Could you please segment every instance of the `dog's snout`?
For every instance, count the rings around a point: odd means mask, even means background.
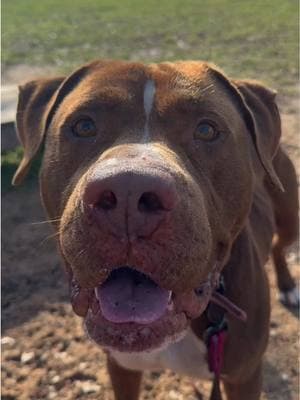
[[[174,208],[176,204],[176,193],[175,184],[172,177],[165,173],[158,173],[154,171],[149,173],[129,170],[108,174],[102,173],[90,179],[86,185],[83,197],[83,202],[92,212],[93,217],[101,224],[101,228],[106,227],[109,231],[114,233],[119,236],[127,233],[132,238],[141,238],[149,236],[162,224],[167,220],[167,216]]]

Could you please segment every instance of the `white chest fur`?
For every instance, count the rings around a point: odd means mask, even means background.
[[[169,369],[178,374],[191,377],[207,379],[211,378],[212,374],[209,372],[206,358],[207,350],[205,344],[200,340],[196,336],[190,329],[182,340],[171,344],[168,347],[150,352],[138,353],[134,353],[112,352],[112,355],[119,365],[124,367],[124,368],[136,370],[160,370]]]

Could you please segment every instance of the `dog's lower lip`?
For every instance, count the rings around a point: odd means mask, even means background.
[[[85,325],[88,336],[98,344],[109,349],[128,352],[135,351],[139,352],[156,348],[166,343],[172,342],[188,328],[189,321],[200,316],[208,304],[210,291],[203,290],[202,295],[196,295],[195,290],[191,289],[184,292],[179,292],[163,289],[148,276],[132,268],[122,267],[113,270],[106,281],[93,289],[94,294],[90,300],[89,309],[85,317]],[[130,306],[138,299],[142,302],[145,298],[149,300],[139,308],[137,313],[130,310]],[[128,298],[122,298],[127,289],[132,287],[139,288],[136,295],[129,292],[129,305],[124,301]],[[120,307],[120,312],[115,312],[114,302],[119,300],[119,293],[121,293],[121,299],[125,303]],[[148,297],[140,294],[139,289],[146,290],[149,286],[151,290]]]

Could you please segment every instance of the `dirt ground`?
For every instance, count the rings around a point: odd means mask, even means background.
[[[2,400],[19,400],[62,399],[66,400],[83,399],[112,400],[111,388],[105,367],[104,353],[85,337],[80,319],[74,315],[68,302],[67,288],[50,227],[45,223],[41,223],[45,218],[39,199],[37,184],[31,184],[17,190],[13,190],[3,195],[2,202]],[[273,269],[268,265],[273,304],[269,345],[264,364],[264,393],[261,399],[276,400],[298,400],[298,358],[299,352],[298,315],[287,310],[277,301]],[[173,400],[196,400],[190,379],[180,377],[170,372],[147,373],[144,378],[142,399]],[[298,125],[297,121],[298,101],[280,98],[283,120],[285,146],[294,161],[299,161],[299,150],[297,146]],[[289,255],[291,269],[295,276],[300,277],[299,264],[296,254],[296,250],[292,248]],[[197,385],[203,395],[203,399],[208,399],[210,382],[198,381]]]

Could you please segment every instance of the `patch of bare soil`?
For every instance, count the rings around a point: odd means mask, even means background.
[[[2,371],[2,400],[17,400],[62,399],[66,400],[83,399],[112,400],[111,388],[105,366],[105,357],[102,351],[86,338],[79,318],[74,315],[68,302],[67,289],[65,279],[56,250],[50,227],[45,223],[36,223],[44,220],[45,216],[40,205],[37,184],[32,184],[3,195],[2,204]],[[272,316],[269,345],[264,364],[264,393],[261,399],[276,400],[296,400],[298,396],[298,356],[299,352],[298,331],[298,317],[284,308],[276,299],[275,279],[272,267],[267,265],[272,291]],[[167,371],[160,373],[147,373],[144,378],[142,399],[173,400],[196,400],[190,380]],[[298,106],[296,100],[280,99],[283,112],[284,138],[285,146],[295,162],[299,162],[299,150],[297,146],[297,136],[298,132],[297,119]],[[290,257],[290,266],[294,275],[300,277],[295,250],[291,249]],[[199,381],[197,384],[205,399],[209,396],[210,382]]]

